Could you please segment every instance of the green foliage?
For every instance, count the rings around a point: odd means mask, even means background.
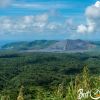
[[[77,92],[79,88],[83,88],[86,90],[100,87],[100,78],[97,77],[100,75],[100,55],[91,54],[85,53],[73,53],[69,54],[61,53],[23,53],[13,52],[15,53],[8,52],[10,53],[0,53],[0,94],[1,100],[16,100],[16,99],[21,93],[21,97],[24,97],[24,100],[77,100]],[[19,89],[22,84],[24,87],[24,91],[19,93]],[[82,66],[88,66],[84,68],[84,71]],[[88,70],[89,68],[89,72]],[[82,71],[83,69],[83,73]]]

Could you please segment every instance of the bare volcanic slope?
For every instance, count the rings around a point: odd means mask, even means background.
[[[63,40],[55,43],[55,44],[49,46],[48,49],[49,50],[56,50],[54,51],[58,50],[62,51],[66,51],[73,50],[71,51],[76,50],[87,50],[92,49],[96,47],[96,45],[91,43],[91,42],[86,41],[78,39],[77,40],[73,40],[67,39],[68,40]]]

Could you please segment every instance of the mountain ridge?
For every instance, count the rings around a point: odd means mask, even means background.
[[[86,50],[93,49],[97,47],[98,45],[97,43],[90,41],[83,40],[79,39],[74,40],[70,39],[66,39],[64,40],[36,40],[29,42],[24,41],[22,42],[14,42],[6,44],[1,47],[2,49],[11,50],[38,50],[43,51],[41,50],[46,51],[75,51],[84,50],[82,51]]]

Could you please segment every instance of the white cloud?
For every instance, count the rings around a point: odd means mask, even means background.
[[[49,15],[45,13],[41,15],[36,15],[35,17],[35,21],[42,22],[43,22],[47,21],[49,16],[47,16]]]
[[[11,24],[11,20],[6,18],[6,17],[3,18],[2,16],[0,19],[0,30],[6,30],[4,29],[10,30]],[[3,20],[4,19],[6,20]]]
[[[53,31],[59,32],[63,31],[63,24],[62,23],[54,22],[50,22],[49,24],[48,22],[47,28],[48,30]]]
[[[18,8],[22,8],[31,9],[37,9],[41,10],[52,9],[50,8],[54,9],[65,8],[69,8],[72,6],[67,4],[61,3],[54,3],[56,4],[45,3],[39,2],[41,3],[35,3],[21,2],[17,2],[17,0],[0,0],[0,7],[3,8],[10,6]],[[15,1],[16,1],[16,2],[15,3]]]
[[[14,0],[0,0],[0,7],[2,8],[3,7],[4,8],[10,5],[11,5]]]
[[[47,30],[47,26],[49,25],[49,21],[48,23],[49,18],[48,14],[44,13],[45,14],[30,16],[24,16],[16,18],[14,17],[8,17],[4,16],[0,17],[0,35],[2,32],[5,36],[6,33],[10,34],[14,34],[15,32],[15,34],[32,33],[37,32],[35,33],[41,32],[45,32],[43,31]],[[49,27],[48,30],[51,30]]]
[[[91,33],[98,32],[99,34],[100,30],[100,27],[99,29],[100,23],[100,1],[97,1],[95,4],[88,7],[87,8],[85,12],[86,18],[87,20],[86,25],[79,25],[77,28],[77,32],[80,33]]]
[[[24,16],[22,20],[23,20],[25,24],[31,23],[34,19],[34,16]]]
[[[28,16],[12,17],[14,16],[10,17],[6,16],[2,17],[0,17],[0,34],[5,35],[3,36],[8,35],[15,35],[19,36],[17,35],[30,34],[38,34],[36,35],[43,34],[58,34],[58,33],[62,34],[62,33],[67,35],[68,34],[70,33],[72,25],[72,20],[70,19],[68,19],[66,23],[66,18],[62,20],[64,20],[62,23],[61,19],[57,18],[58,19],[57,21],[55,20],[50,20],[54,18],[55,19],[56,16],[53,15],[53,16],[47,13],[44,13],[39,15]]]
[[[54,9],[65,8],[70,8],[72,6],[67,4],[61,3],[63,4],[59,3],[54,4],[46,3],[16,3],[12,4],[13,7],[22,8],[35,9],[43,10],[48,9],[52,9],[50,8]]]
[[[97,1],[95,4],[96,7],[100,7],[100,1]]]
[[[87,27],[86,26],[81,24],[81,25],[78,26],[77,32],[79,33],[83,33],[87,32]]]

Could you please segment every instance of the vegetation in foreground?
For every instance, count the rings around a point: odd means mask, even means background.
[[[10,53],[12,54],[1,54],[0,57],[0,83],[0,99],[3,100],[77,100],[79,93],[78,95],[78,90],[80,89],[84,89],[84,92],[91,91],[89,90],[95,89],[99,89],[100,91],[100,80],[99,73],[100,57],[99,55],[81,54],[80,53],[74,54],[52,54],[36,53],[14,54]],[[90,96],[87,97],[89,98],[84,98],[80,100],[91,100]],[[83,69],[83,65],[87,65],[88,66]],[[89,74],[88,69],[89,67],[90,72]],[[82,73],[82,68],[83,70],[83,72]],[[96,72],[95,73],[95,74],[92,73]]]
[[[99,91],[100,87],[99,89],[100,85],[100,77],[95,77],[91,76],[93,77],[89,76],[89,75],[87,67],[84,67],[83,71],[84,72],[79,75],[77,75],[74,81],[69,82],[69,85],[64,84],[64,82],[62,82],[62,83],[58,85],[58,87],[51,92],[52,93],[45,91],[47,90],[41,89],[43,88],[38,89],[36,96],[35,94],[35,98],[34,100],[93,100],[92,99],[90,96],[90,94],[87,94],[86,96],[81,95],[79,98],[79,93],[77,92],[81,89],[85,90],[84,91],[83,93],[86,93],[86,91],[90,91],[94,89],[97,90],[98,89]],[[30,95],[27,99],[23,96],[25,96],[24,92],[25,94],[24,88],[22,85],[19,91],[18,98],[17,96],[16,100],[33,100],[33,99],[30,98]],[[1,96],[1,100],[13,100],[10,97],[11,94],[2,94]],[[98,100],[100,99],[100,90],[98,93],[94,95],[95,94],[91,94],[92,96],[92,97],[97,98],[99,97],[99,99],[95,99]],[[96,93],[98,91],[95,91],[95,92]]]

